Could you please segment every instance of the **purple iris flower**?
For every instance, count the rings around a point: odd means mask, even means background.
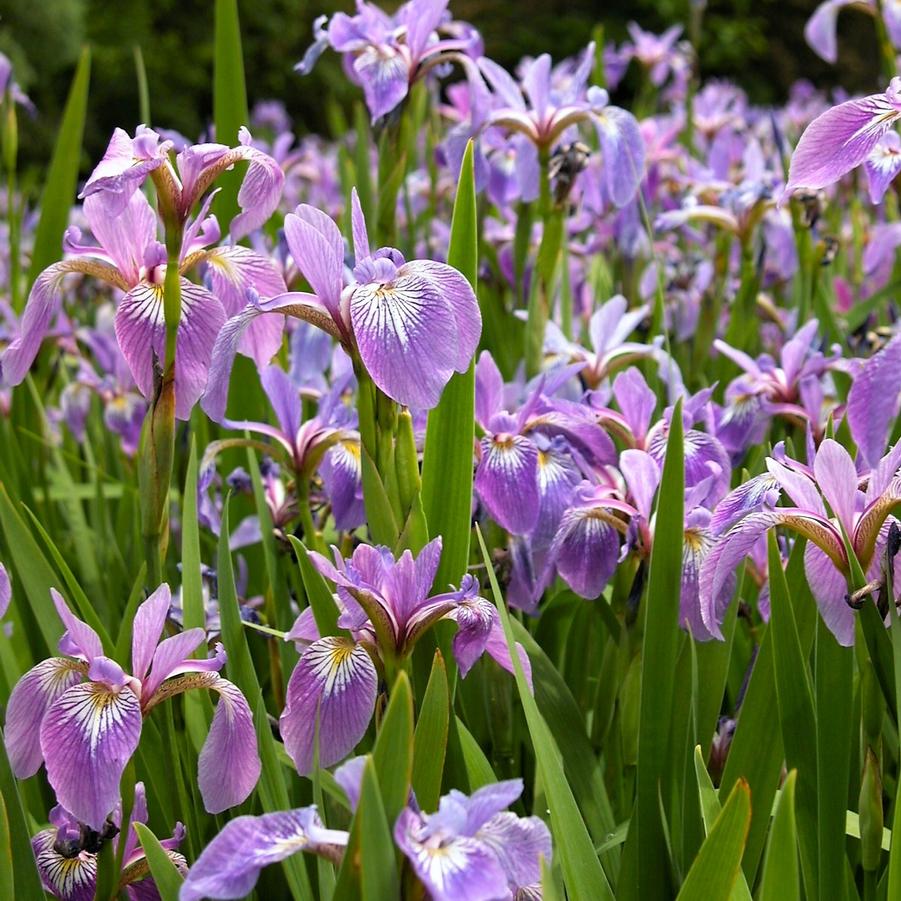
[[[158,133],[142,125],[137,128],[134,139],[121,129],[115,130],[104,156],[85,184],[81,197],[99,196],[109,215],[115,216],[126,208],[130,199],[147,178],[152,176],[157,189],[162,219],[184,225],[193,210],[221,174],[241,161],[248,162],[248,168],[237,197],[241,211],[230,223],[230,235],[235,242],[265,224],[278,205],[284,181],[284,174],[273,158],[253,147],[250,132],[243,126],[238,133],[239,145],[235,147],[215,143],[189,144],[178,151],[175,167],[169,158],[174,145],[172,140],[163,140]]]
[[[123,203],[112,208],[102,195],[92,192],[84,201],[84,212],[98,245],[83,245],[78,228],[69,228],[65,240],[66,259],[45,269],[34,284],[23,316],[19,334],[0,356],[3,380],[14,385],[22,382],[59,310],[66,276],[72,273],[88,274],[124,292],[116,312],[115,327],[117,341],[137,386],[147,400],[154,396],[156,368],[164,358],[166,328],[163,313],[163,287],[166,269],[166,249],[157,239],[157,217],[142,192],[133,190]],[[282,293],[285,284],[274,262],[241,246],[207,248],[219,240],[219,228],[214,216],[207,217],[209,199],[198,216],[184,232],[180,260],[182,274],[201,264],[207,269],[210,290],[181,277],[182,315],[178,330],[175,375],[177,417],[185,420],[205,387],[215,339],[227,316],[241,309],[248,287],[267,295]],[[281,323],[271,322],[245,336],[241,351],[267,362],[281,342]]]
[[[409,0],[392,16],[365,0],[357,0],[357,14],[352,16],[337,12],[329,21],[324,15],[314,22],[315,42],[294,70],[307,75],[328,45],[343,56],[345,71],[351,79],[361,86],[373,121],[380,119],[396,108],[407,96],[414,81],[457,54],[478,52],[482,44],[477,33],[467,24],[450,22],[447,10],[448,0]]]
[[[342,397],[353,381],[353,371],[347,371],[336,379],[332,387],[321,396],[316,415],[302,422],[302,406],[299,391],[291,376],[274,363],[261,372],[261,382],[276,416],[278,426],[260,422],[223,420],[225,427],[242,431],[247,430],[271,437],[290,463],[296,478],[305,484],[318,472],[331,505],[336,527],[341,530],[353,530],[364,523],[360,437],[355,425],[355,414],[342,403]],[[202,494],[211,482],[208,468],[214,464],[213,455],[205,454],[199,488]],[[284,525],[284,517],[274,516],[277,525]]]
[[[627,28],[632,42],[632,46],[626,45],[631,56],[639,62],[647,70],[652,84],[658,87],[663,85],[671,71],[675,57],[674,48],[682,32],[681,25],[672,26],[660,35],[644,30],[635,22],[629,22]]]
[[[820,416],[824,392],[821,383],[840,356],[837,346],[829,357],[816,348],[816,337],[819,327],[818,320],[810,320],[782,347],[778,362],[766,353],[755,359],[718,339],[714,341],[714,347],[740,367],[745,373],[731,382],[727,389],[727,412],[718,424],[717,435],[732,446],[743,451],[751,444],[764,438],[761,431],[772,415],[782,417],[791,422],[809,423],[817,436],[821,427]]]
[[[317,718],[320,766],[327,767],[348,755],[364,735],[375,709],[380,670],[402,664],[420,637],[438,620],[449,619],[458,623],[452,649],[464,677],[485,651],[511,673],[512,665],[495,606],[478,594],[478,582],[467,573],[460,589],[429,596],[441,556],[442,544],[440,536],[426,545],[415,559],[408,550],[397,560],[387,548],[359,545],[347,561],[333,548],[335,563],[312,551],[310,558],[319,571],[336,585],[340,628],[349,630],[352,638],[341,636],[320,637],[309,609],[303,612],[288,637],[308,644],[289,681],[285,708],[279,721],[286,751],[302,776],[312,772]],[[520,648],[520,656],[527,673],[531,671],[525,653]]]
[[[32,846],[43,885],[46,891],[62,901],[94,901],[97,881],[98,856],[103,843],[111,839],[115,847],[124,839],[120,883],[130,901],[152,901],[159,898],[158,890],[147,870],[146,858],[132,827],[134,823],[148,823],[148,814],[144,784],[139,782],[135,785],[133,809],[129,821],[122,828],[117,810],[98,832],[81,823],[60,805],[55,806],[49,813],[50,827],[33,836]],[[184,827],[178,822],[173,836],[160,842],[172,862],[184,876],[187,872],[186,859],[177,850],[185,834]]]
[[[469,797],[455,790],[442,797],[437,812],[425,813],[409,806],[401,812],[394,829],[395,840],[433,901],[488,901],[495,899],[540,897],[541,861],[550,864],[552,851],[551,836],[546,824],[536,816],[521,817],[505,809],[519,798],[523,789],[522,779],[513,779],[480,788]]]
[[[785,196],[796,190],[815,191],[834,183],[847,173],[867,161],[878,147],[885,135],[892,131],[901,117],[901,78],[894,77],[885,92],[841,103],[817,117],[805,130],[792,156]]]
[[[899,396],[898,372],[901,365],[901,336],[896,336],[882,349],[866,361],[855,379],[848,396],[847,414],[853,437],[865,462],[872,467],[876,467],[889,438],[891,428],[898,414]],[[897,229],[896,239],[901,244],[901,229]]]
[[[236,899],[245,897],[252,891],[263,868],[304,851],[338,862],[349,839],[348,832],[324,828],[315,805],[289,811],[269,813],[259,816],[241,816],[228,822],[222,830],[207,846],[189,870],[179,894],[180,901],[200,901],[204,899]]]
[[[593,45],[589,45],[578,65],[555,84],[550,56],[544,53],[526,66],[520,85],[501,67],[486,57],[478,59],[478,72],[469,71],[469,77],[477,97],[485,97],[485,88],[479,85],[483,76],[491,89],[489,99],[473,104],[472,119],[465,127],[458,127],[449,138],[447,149],[452,158],[460,157],[467,138],[493,126],[525,136],[537,151],[549,152],[573,125],[589,124],[595,127],[604,159],[604,177],[608,197],[615,206],[622,206],[632,199],[644,174],[645,146],[637,121],[631,113],[609,104],[608,92],[595,86],[586,87],[594,60]]]
[[[714,597],[760,537],[771,528],[782,525],[809,539],[805,553],[805,573],[824,621],[841,645],[850,646],[854,640],[854,613],[846,600],[852,588],[848,546],[868,578],[877,577],[881,565],[880,552],[885,543],[886,523],[893,507],[901,498],[901,441],[868,473],[865,490],[860,489],[861,479],[848,452],[833,439],[825,439],[817,450],[812,469],[787,457],[767,459],[767,469],[773,481],[761,480],[753,492],[748,487],[740,499],[733,495],[723,501],[729,504],[729,519],[735,523],[719,537],[701,569],[701,612],[708,631],[716,637],[721,637],[718,617],[723,614]],[[787,495],[796,506],[772,507],[774,491]]]
[[[481,335],[481,316],[474,292],[464,276],[447,264],[423,260],[406,261],[400,251],[388,247],[371,251],[365,222],[355,191],[351,202],[355,263],[350,284],[345,287],[344,241],[335,222],[315,208],[303,204],[285,218],[285,234],[292,257],[315,293],[290,292],[251,304],[224,325],[214,348],[208,388],[202,406],[213,420],[221,421],[225,413],[229,376],[236,349],[247,328],[265,314],[291,315],[315,324],[339,340],[352,355],[357,355],[375,384],[397,403],[418,409],[429,409],[437,405],[444,387],[454,373],[467,371]]]
[[[195,687],[217,691],[220,697],[207,740],[199,756],[198,783],[207,810],[216,814],[245,800],[256,784],[261,768],[251,712],[239,688],[217,674],[226,661],[221,644],[211,659],[191,659],[190,655],[206,640],[203,629],[191,629],[160,641],[171,601],[169,587],[163,583],[137,610],[133,625],[131,675],[103,653],[102,643],[94,630],[74,616],[63,598],[52,590],[53,601],[66,630],[59,644],[64,657],[53,657],[32,668],[14,685],[6,711],[5,742],[12,769],[18,778],[31,777],[43,762],[60,804],[80,821],[99,831],[118,802],[121,775],[139,744],[143,717],[160,701]]]
[[[484,433],[479,446],[480,453],[475,475],[475,489],[493,519],[514,535],[527,535],[537,528],[544,507],[557,508],[558,493],[571,491],[578,472],[573,463],[564,463],[559,455],[563,449],[559,442],[552,452],[554,438],[561,437],[572,451],[571,457],[581,458],[587,467],[614,461],[616,456],[612,441],[597,424],[597,419],[581,404],[552,399],[552,395],[585,364],[567,366],[541,377],[515,415],[505,409],[503,378],[489,353],[483,351],[476,368],[476,420]]]

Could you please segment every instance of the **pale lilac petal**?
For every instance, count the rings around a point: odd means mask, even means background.
[[[481,597],[476,597],[460,603],[448,616],[457,622],[457,631],[453,640],[453,653],[459,667],[461,676],[465,678],[475,663],[485,651],[492,628],[498,618],[497,611],[493,604]]]
[[[441,834],[432,835],[423,816],[406,807],[397,820],[394,831],[395,842],[410,862],[414,871],[434,901],[492,901],[510,896],[506,875],[496,856],[488,846],[475,838],[462,836],[444,839]]]
[[[634,436],[639,439],[643,438],[647,433],[656,404],[656,397],[649,387],[639,369],[632,367],[616,375],[613,384],[613,394],[620,409]],[[604,341],[600,334],[599,340]]]
[[[555,562],[560,575],[573,591],[581,596],[592,600],[599,597],[616,568],[619,554],[620,535],[618,531],[609,523],[609,514],[598,508],[580,508],[570,510],[564,515],[550,551],[550,558]]]
[[[238,314],[245,308],[248,290],[253,289],[259,297],[264,299],[285,293],[287,289],[282,274],[273,260],[240,245],[216,248],[205,257],[206,273],[211,293],[219,299],[228,319]],[[263,317],[252,322],[241,338],[238,349],[241,354],[253,358],[258,368],[262,369],[280,349],[284,330],[284,321],[274,317]]]
[[[845,577],[837,570],[833,562],[816,545],[809,543],[805,549],[804,562],[805,574],[823,620],[840,644],[846,647],[853,646],[855,637],[855,611],[845,602],[849,592]]]
[[[51,704],[41,724],[40,741],[49,780],[60,803],[77,818],[99,831],[119,800],[119,784],[126,765],[136,750],[140,736],[142,720],[140,702],[128,686],[116,692],[101,684],[88,682],[70,687]]]
[[[544,821],[535,816],[521,817],[509,811],[498,812],[480,828],[475,836],[492,849],[505,872],[510,885],[519,888],[541,881],[541,863],[542,857],[549,866],[552,856],[552,844],[550,831]]]
[[[242,211],[232,219],[228,230],[232,238],[236,242],[258,228],[262,227],[276,210],[281,196],[285,175],[278,163],[270,156],[248,145],[251,137],[243,127],[239,133],[243,146],[243,158],[247,160],[249,165],[236,198]]]
[[[340,233],[333,220],[317,209],[303,204],[285,218],[285,238],[295,263],[318,297],[333,314],[337,315],[343,283],[344,243]]]
[[[234,684],[223,678],[219,678],[208,687],[220,694],[208,736],[198,758],[198,784],[205,808],[210,813],[218,813],[243,802],[253,790],[259,778],[261,766],[252,714],[244,695]]]
[[[466,372],[476,351],[481,336],[482,324],[480,309],[474,291],[466,278],[456,269],[446,264],[427,260],[414,260],[404,265],[398,274],[402,277],[407,276],[421,277],[434,284],[449,302],[457,333],[457,357],[452,364],[457,372]]]
[[[12,597],[12,592],[10,578],[6,567],[0,562],[0,619],[5,615],[9,607]]]
[[[351,315],[354,333],[364,365],[377,386],[398,403],[418,409],[430,409],[437,405],[444,387],[452,375],[457,354],[457,337],[449,303],[430,283],[420,280],[405,279],[403,285],[395,283],[388,291],[376,283],[355,287],[351,300]]]
[[[806,475],[771,458],[767,458],[766,465],[769,473],[797,506],[819,516],[826,517],[826,510],[822,498],[811,478]]]
[[[314,295],[301,292],[289,292],[274,298],[246,306],[242,312],[228,320],[221,328],[213,348],[206,388],[201,405],[209,417],[217,422],[223,422],[225,418],[230,376],[234,359],[246,330],[259,318],[268,314],[296,315],[308,313],[317,324],[331,321],[330,315]]]
[[[319,469],[319,474],[322,479],[323,487],[331,505],[335,528],[340,531],[352,531],[365,523],[365,512],[362,491],[362,476],[361,453],[359,441],[341,441],[328,450]]]
[[[94,901],[97,872],[97,855],[82,850],[75,858],[66,858],[53,848],[57,838],[57,829],[50,828],[35,835],[31,843],[43,887],[55,897],[67,901]]]
[[[84,677],[84,665],[70,659],[53,657],[42,662],[25,673],[12,689],[6,709],[4,729],[4,741],[11,768],[16,777],[24,779],[34,775],[40,767],[43,759],[40,743],[40,725],[50,705],[69,688],[80,683]]]
[[[540,504],[537,448],[531,440],[520,435],[500,434],[482,439],[482,457],[475,475],[475,489],[493,519],[513,534],[526,534],[532,530],[537,522]]]
[[[857,492],[857,473],[856,468],[849,454],[842,446],[832,439],[826,438],[818,449],[814,462],[814,471],[819,488],[829,503],[833,513],[841,522],[850,537],[853,531]]]
[[[176,343],[176,370],[175,374],[176,414],[179,419],[188,419],[192,409],[205,388],[216,338],[226,319],[222,304],[207,290],[182,278],[181,282],[182,308]],[[165,357],[165,328],[162,287],[143,282],[123,297],[118,308],[115,321],[117,339],[136,384],[145,398],[151,399],[155,392],[155,371],[162,368]]]
[[[357,261],[363,260],[371,255],[367,228],[356,187],[353,187],[351,195],[351,216],[354,256]]]
[[[295,810],[265,814],[257,817],[241,816],[229,822],[209,844],[190,868],[179,895],[180,901],[200,901],[204,899],[238,899],[249,895],[256,883],[261,869],[301,851],[316,851],[333,846],[342,847],[347,844],[347,832],[324,829],[315,806]]]
[[[40,349],[41,344],[52,326],[61,306],[63,282],[68,274],[84,270],[79,261],[64,261],[47,267],[38,277],[31,289],[17,335],[0,356],[0,374],[5,385],[14,386],[20,384],[25,378]]]
[[[900,396],[898,374],[901,369],[901,336],[897,336],[866,362],[852,384],[848,397],[847,415],[852,434],[864,459],[871,467],[876,465],[885,452],[891,426],[897,416]]]
[[[807,22],[804,29],[804,36],[809,46],[825,61],[834,64],[837,60],[837,21],[840,10],[853,4],[856,0],[825,0],[815,10]]]
[[[890,185],[901,170],[901,137],[895,131],[889,131],[883,138],[865,162],[865,170],[867,174],[870,199],[875,205],[881,202]]]
[[[645,144],[636,119],[631,113],[610,105],[596,114],[597,128],[603,154],[604,176],[608,195],[615,206],[622,207],[633,198],[644,175],[645,157]]]
[[[88,661],[103,654],[102,642],[96,632],[89,626],[74,615],[62,595],[54,589],[50,589],[50,594],[58,614],[66,630],[59,643],[59,648],[61,652],[70,656],[79,656]]]
[[[799,189],[813,191],[828,186],[865,161],[886,132],[890,130],[901,115],[901,111],[889,101],[885,94],[874,94],[861,99],[847,101],[818,116],[804,131],[792,156],[786,193]]]
[[[718,535],[726,531],[747,514],[776,506],[780,495],[780,485],[776,478],[768,473],[747,480],[731,492],[716,506],[710,525],[711,534]]]
[[[143,680],[147,674],[165,625],[171,603],[171,592],[168,584],[163,583],[142,603],[136,612],[132,626],[132,673],[138,680]]]
[[[475,367],[475,406],[476,420],[483,428],[487,428],[493,416],[503,409],[504,395],[504,380],[490,352],[484,350],[480,355]]]
[[[400,104],[407,94],[410,75],[407,62],[399,50],[386,44],[378,46],[369,46],[353,61],[353,71],[358,77],[364,92],[366,104],[374,121],[384,116]]]
[[[275,413],[281,430],[285,437],[293,444],[301,424],[302,416],[302,407],[299,392],[285,371],[279,365],[272,365],[266,367],[260,374],[262,384]],[[266,319],[273,319],[276,317],[262,317]]]
[[[503,629],[498,618],[492,624],[485,647],[485,652],[500,666],[511,674],[515,674],[515,669]],[[529,689],[533,689],[531,662],[524,648],[520,643],[516,641],[515,646]]]
[[[312,644],[296,666],[289,681],[285,708],[280,719],[281,732],[286,750],[301,775],[307,775],[312,771],[317,723],[319,732],[319,765],[327,768],[350,753],[363,736],[374,711],[378,679],[374,664],[366,651],[360,646],[339,637],[326,637]]]
[[[523,76],[523,86],[524,92],[528,98],[539,122],[544,122],[550,101],[551,81],[551,56],[545,52],[529,63]]]
[[[141,268],[144,264],[148,249],[157,239],[158,220],[155,212],[142,192],[135,190],[120,214],[112,217],[105,197],[98,193],[85,198],[83,209],[93,235],[128,283],[133,285],[139,281]]]
[[[365,754],[348,760],[334,771],[335,780],[345,792],[352,811],[356,811],[361,792],[362,780],[367,760]]]
[[[620,468],[636,507],[646,519],[650,519],[654,498],[661,476],[660,466],[647,452],[634,449],[626,449],[622,454],[620,460]]]

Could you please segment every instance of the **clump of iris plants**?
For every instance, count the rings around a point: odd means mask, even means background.
[[[896,563],[901,544],[901,338],[897,297],[901,240],[901,18],[894,3],[821,3],[804,31],[812,50],[834,64],[852,18],[871,44],[880,79],[860,98],[799,81],[775,107],[755,106],[740,84],[700,78],[699,54],[712,36],[702,3],[661,33],[602,22],[569,59],[536,35],[535,51],[513,68],[442,0],[412,0],[391,11],[363,1],[315,21],[311,46],[266,64],[296,73],[290,91],[311,92],[311,70],[337,63],[353,104],[334,113],[335,133],[308,135],[277,97],[246,106],[237,3],[216,3],[212,117],[196,141],[158,123],[114,130],[103,156],[82,168],[78,148],[90,103],[88,51],[75,73],[52,167],[37,183],[20,166],[19,117],[40,116],[0,53],[0,147],[6,183],[0,273],[0,686],[2,718],[0,882],[9,896],[69,901],[363,898],[450,901],[550,899],[877,899],[901,897],[899,711],[901,630]]]

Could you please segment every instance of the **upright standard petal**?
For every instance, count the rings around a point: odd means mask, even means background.
[[[180,901],[200,901],[204,899],[241,899],[251,892],[263,867],[280,861],[300,851],[308,851],[333,857],[347,844],[348,834],[342,831],[325,829],[314,806],[294,810],[266,814],[257,817],[241,816],[229,822],[204,850],[189,870],[179,895]]]
[[[897,336],[866,362],[852,384],[848,397],[847,413],[852,435],[868,465],[875,467],[885,451],[891,425],[898,413],[900,392],[897,373],[901,370],[901,336]]]
[[[201,750],[198,761],[198,783],[206,810],[211,813],[218,813],[243,802],[253,790],[259,778],[261,766],[252,714],[244,695],[235,685],[223,678],[218,678],[209,687],[218,692],[219,699],[208,736]]]
[[[86,665],[67,658],[55,657],[44,661],[25,673],[14,686],[8,701],[4,726],[4,742],[13,773],[20,779],[28,778],[37,772],[43,760],[40,742],[40,726],[48,709],[54,701],[68,689],[80,683],[85,675]]]
[[[40,741],[49,780],[61,805],[93,829],[100,831],[119,800],[119,785],[125,766],[136,750],[140,736],[142,721],[140,702],[128,686],[115,690],[99,683],[87,682],[69,688],[51,704],[41,724]]]
[[[854,463],[845,448],[832,439],[826,438],[818,449],[814,462],[814,473],[820,489],[849,536],[853,533],[857,494],[857,473]]]
[[[608,196],[615,206],[622,207],[633,198],[644,175],[645,157],[645,145],[636,118],[630,113],[616,107],[605,107],[596,114],[597,129],[604,158],[604,177]]]
[[[378,679],[374,664],[366,651],[349,640],[337,637],[327,637],[312,643],[296,666],[288,684],[285,708],[280,719],[281,732],[286,750],[301,775],[308,775],[313,767],[315,742],[318,719],[319,765],[325,767],[332,765],[350,753],[363,736],[374,711]]]
[[[5,615],[11,602],[12,594],[10,578],[6,567],[0,562],[0,619]]]
[[[51,597],[58,614],[66,630],[59,643],[60,651],[70,656],[80,657],[89,661],[104,654],[101,641],[95,630],[76,617],[71,611],[62,595],[54,589],[50,589]]]
[[[132,673],[138,680],[143,680],[148,672],[164,628],[171,604],[171,593],[168,583],[163,583],[141,604],[135,614],[132,626]]]

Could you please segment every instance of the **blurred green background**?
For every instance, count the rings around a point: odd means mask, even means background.
[[[0,48],[12,58],[19,81],[40,111],[35,121],[21,121],[21,163],[39,166],[48,156],[77,54],[85,41],[94,48],[86,148],[86,161],[99,158],[115,125],[131,130],[140,122],[133,47],[141,46],[150,84],[152,123],[197,138],[211,116],[212,38],[213,0],[0,0]],[[794,79],[806,77],[822,88],[840,84],[853,91],[881,87],[872,20],[858,12],[843,12],[840,21],[840,60],[835,68],[820,61],[804,43],[803,26],[816,4],[813,0],[709,0],[704,16],[700,55],[702,75],[734,78],[758,103],[781,103]],[[351,7],[353,0],[239,0],[250,103],[274,97],[285,102],[298,132],[328,132],[325,97],[348,105],[360,94],[343,75],[336,55],[326,53],[311,76],[301,79],[291,69],[311,41],[312,22],[317,15]],[[629,19],[658,32],[671,23],[687,21],[690,0],[490,0],[450,0],[455,17],[473,22],[484,35],[487,55],[510,67],[524,55],[548,51],[557,59],[573,53],[584,46],[600,16],[608,39],[623,41]]]

